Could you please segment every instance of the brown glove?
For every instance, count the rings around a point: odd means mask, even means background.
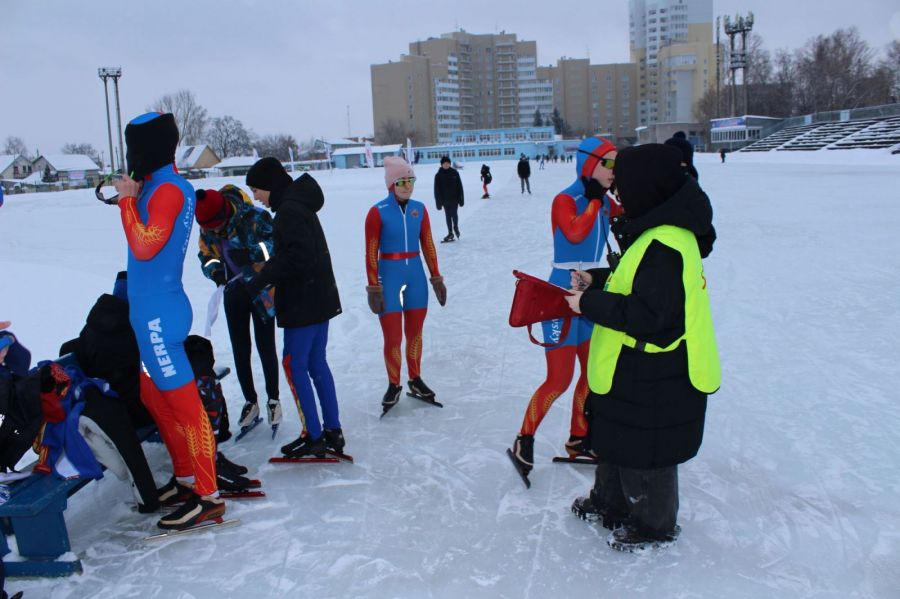
[[[375,314],[381,314],[384,310],[384,298],[383,287],[380,285],[374,285],[365,287],[368,295],[368,304],[371,310]]]
[[[439,304],[443,307],[446,303],[447,297],[447,290],[442,276],[435,276],[430,278],[431,283]]]

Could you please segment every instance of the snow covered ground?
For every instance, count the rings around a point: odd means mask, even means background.
[[[128,487],[110,475],[76,494],[66,514],[74,550],[83,561],[85,574],[61,580],[10,581],[7,590],[24,589],[26,597],[532,597],[897,597],[900,593],[900,415],[896,378],[900,315],[900,206],[897,189],[900,159],[878,152],[796,153],[803,161],[772,152],[764,156],[697,156],[702,184],[714,203],[719,240],[706,266],[723,366],[723,387],[710,399],[705,441],[698,457],[680,468],[682,537],[673,549],[639,556],[614,552],[605,545],[606,531],[573,517],[568,507],[592,485],[590,467],[552,464],[568,434],[572,390],[558,400],[537,434],[532,488],[526,491],[503,453],[517,432],[528,399],[545,374],[542,352],[506,323],[513,287],[512,268],[544,276],[551,260],[550,199],[573,179],[573,165],[533,166],[532,196],[520,196],[514,161],[493,163],[492,200],[481,200],[476,162],[461,171],[469,199],[461,212],[462,241],[437,247],[450,296],[446,308],[433,301],[425,327],[423,376],[446,406],[442,411],[406,398],[381,422],[379,401],[386,385],[378,323],[366,306],[362,221],[369,206],[384,195],[382,169],[316,173],[327,195],[322,220],[328,234],[345,312],[332,322],[329,357],[335,375],[348,451],[357,464],[278,466],[266,463],[300,428],[283,380],[286,422],[276,441],[262,427],[224,452],[263,480],[268,499],[230,503],[228,516],[242,519],[242,526],[143,545],[140,539],[154,531],[156,518],[131,512]],[[7,319],[37,359],[53,356],[61,342],[77,334],[95,297],[109,290],[126,257],[117,209],[101,205],[85,190],[9,197],[0,212],[0,319]],[[200,333],[211,287],[191,254],[185,268],[185,284],[195,310],[194,331]],[[218,365],[232,363],[223,319],[212,331]],[[436,166],[419,166],[418,197],[431,207],[431,179]],[[169,476],[162,446],[146,447],[160,483]],[[223,385],[233,416],[243,403],[235,376]],[[443,214],[430,210],[436,238],[444,235]],[[240,179],[194,181],[205,188]]]

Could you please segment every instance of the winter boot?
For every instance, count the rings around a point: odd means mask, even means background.
[[[321,457],[325,457],[326,449],[324,434],[317,439],[312,439],[307,435],[301,435],[298,439],[281,449],[285,456],[291,458],[310,457],[308,456]]]
[[[382,407],[391,407],[396,404],[399,400],[402,389],[400,385],[389,384],[388,388],[383,397],[382,402]]]
[[[589,443],[590,443],[589,438],[571,435],[565,444],[565,448],[570,457],[584,457],[592,459],[596,459],[596,456],[591,449]]]
[[[280,401],[277,399],[269,399],[267,403],[267,410],[268,422],[270,426],[276,426],[280,424],[282,419],[282,411]]]
[[[343,449],[345,445],[345,441],[341,428],[336,428],[334,429],[324,429],[323,436],[326,448],[329,452],[336,453],[343,453]]]
[[[227,459],[221,451],[217,452],[216,463],[217,472],[225,472],[232,475],[245,475],[249,470],[245,467],[234,463]]]
[[[257,403],[248,401],[244,404],[239,421],[239,426],[243,428],[251,426],[259,415],[259,408]]]
[[[178,509],[158,521],[158,526],[163,529],[182,530],[190,528],[204,522],[220,518],[224,515],[226,507],[224,502],[221,498],[210,496],[199,496],[193,492],[186,502]]]
[[[454,237],[453,234],[447,234],[442,240],[442,242],[447,243],[445,242],[450,242],[454,241]]]
[[[488,199],[490,198],[489,194],[485,193],[482,197],[481,199]]]
[[[625,526],[615,529],[607,538],[608,545],[615,550],[626,552],[640,552],[655,548],[665,548],[674,544],[682,529],[676,524],[673,530],[667,533],[651,533],[631,524],[626,524]]]
[[[517,436],[512,449],[513,456],[514,458],[526,475],[530,472],[534,464],[533,453],[534,439],[533,435],[523,435],[521,434]]]
[[[417,377],[408,381],[408,387],[413,394],[425,398],[434,399],[435,394],[424,382],[421,377]]]
[[[624,525],[627,520],[627,515],[621,512],[609,508],[600,502],[593,490],[588,497],[578,497],[573,503],[571,508],[573,513],[582,519],[588,522],[599,522],[605,528],[612,530],[616,529]]]
[[[164,507],[168,507],[183,503],[189,499],[193,495],[193,491],[192,487],[181,483],[173,476],[167,484],[158,489],[159,504]]]

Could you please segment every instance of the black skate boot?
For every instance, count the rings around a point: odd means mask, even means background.
[[[227,459],[221,451],[217,452],[216,463],[217,472],[224,472],[233,475],[245,475],[249,470],[245,467],[234,463]]]
[[[408,386],[412,394],[417,395],[421,398],[434,398],[435,394],[424,382],[420,376],[408,381]]]
[[[565,444],[565,448],[570,458],[576,458],[581,457],[596,460],[596,456],[590,446],[590,439],[587,437],[570,435],[569,439]]]
[[[281,449],[286,457],[291,458],[309,457],[308,456],[321,458],[325,457],[326,451],[326,447],[323,434],[317,439],[312,439],[307,435],[301,435],[298,439]]]
[[[239,421],[239,425],[242,429],[245,428],[250,427],[259,416],[259,407],[257,403],[253,403],[248,401],[244,405],[242,409]]]
[[[453,234],[447,234],[441,241],[442,243],[453,242],[454,238]]]
[[[240,475],[229,473],[220,472],[217,473],[217,486],[221,491],[230,492],[234,492],[243,491],[251,488],[251,480]]]
[[[331,453],[342,454],[345,443],[344,437],[340,428],[334,429],[324,429],[323,436],[326,450]]]
[[[612,530],[616,529],[624,525],[627,520],[627,515],[617,510],[613,510],[602,504],[592,489],[589,496],[577,498],[573,503],[571,508],[573,513],[580,518],[588,522],[599,522],[605,528]]]
[[[533,435],[523,435],[521,434],[517,436],[512,448],[507,450],[508,455],[527,488],[530,488],[530,482],[528,476],[533,467],[533,451],[534,439]]]
[[[225,512],[226,508],[224,500],[220,498],[211,496],[200,496],[191,492],[191,497],[178,509],[158,521],[158,528],[170,530],[185,530],[207,521],[220,521]]]
[[[682,530],[677,524],[672,531],[665,533],[655,533],[643,530],[632,524],[626,524],[625,526],[615,529],[607,538],[608,545],[615,550],[626,552],[641,552],[655,548],[666,548],[674,544]]]
[[[158,489],[158,494],[159,504],[164,507],[169,507],[183,503],[189,499],[193,494],[193,489],[189,486],[181,483],[173,476],[167,484]]]
[[[388,413],[399,401],[400,395],[402,391],[402,387],[399,385],[395,385],[390,382],[382,400],[382,405],[383,411],[381,417]]]

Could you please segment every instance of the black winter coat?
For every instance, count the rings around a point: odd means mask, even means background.
[[[317,182],[309,174],[305,173],[286,188],[270,194],[270,205],[274,213],[273,254],[250,284],[251,291],[257,291],[269,284],[275,284],[275,306],[277,327],[294,328],[324,322],[340,314],[342,310],[325,235],[316,213],[324,206],[324,196]]]
[[[464,206],[464,195],[463,186],[458,171],[452,167],[447,169],[439,168],[435,176],[434,183],[434,195],[437,209],[440,210],[446,206],[451,206],[455,205],[460,206]]]
[[[129,320],[129,306],[127,302],[108,293],[99,297],[87,316],[86,323],[77,338],[63,344],[60,349],[60,356],[72,352],[82,370],[87,376],[106,380],[125,406],[135,427],[141,427],[154,423],[140,399],[139,382],[141,363],[137,342]]]
[[[686,347],[683,341],[675,351],[653,354],[623,347],[617,363],[610,391],[605,396],[590,392],[585,409],[588,420],[592,447],[602,461],[622,467],[641,469],[659,468],[680,464],[695,456],[702,442],[707,396],[693,387],[689,379]],[[668,345],[684,333],[684,307],[685,295],[682,279],[683,262],[679,252],[654,241],[647,249],[635,274],[631,295],[626,296],[602,291],[602,277],[599,268],[594,278],[601,288],[592,288],[585,292],[579,304],[583,315],[595,323],[625,332],[636,339],[662,346]],[[709,200],[694,180],[688,180],[674,196],[641,218],[624,223],[622,237],[624,247],[647,229],[664,224],[685,228],[695,233],[704,257],[710,252],[715,234],[711,224],[712,212]]]
[[[520,178],[529,178],[531,173],[530,164],[528,160],[520,160],[517,165],[517,173]]]

